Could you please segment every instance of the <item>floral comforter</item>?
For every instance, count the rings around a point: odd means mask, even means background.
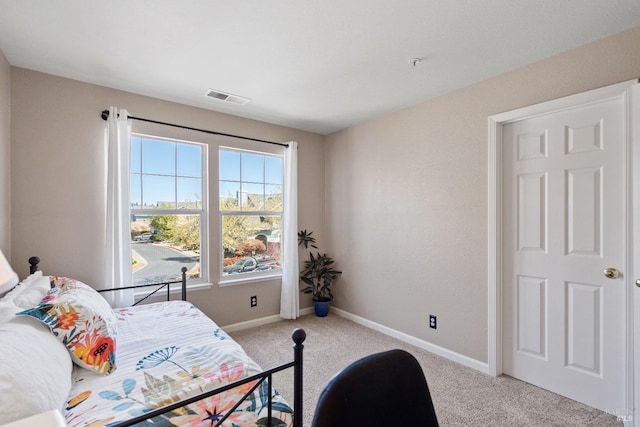
[[[117,370],[108,376],[101,376],[85,369],[74,367],[73,387],[65,412],[66,423],[70,426],[111,426],[149,411],[260,372],[259,366],[249,358],[239,345],[228,336],[210,319],[188,302],[172,301],[116,310],[118,334],[116,356]],[[250,383],[213,396],[140,424],[146,426],[214,426],[251,387]],[[265,381],[230,416],[222,426],[267,426],[267,401],[270,390]],[[277,393],[271,390],[273,397],[273,426],[288,426],[292,425],[292,410]]]

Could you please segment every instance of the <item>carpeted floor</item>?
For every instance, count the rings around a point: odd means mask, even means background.
[[[507,376],[492,377],[443,358],[330,313],[325,319],[308,314],[294,321],[285,320],[255,328],[229,333],[261,367],[266,369],[288,362],[293,358],[291,332],[296,328],[303,328],[307,334],[304,351],[304,426],[310,425],[317,399],[327,381],[348,364],[371,353],[397,348],[409,351],[418,359],[425,373],[439,421],[444,426],[621,426],[616,417]],[[293,402],[292,374],[289,370],[274,376],[275,387],[289,402]],[[391,414],[392,408],[370,408],[380,411],[386,425],[393,425]]]

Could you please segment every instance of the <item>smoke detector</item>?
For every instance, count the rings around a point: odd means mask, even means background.
[[[236,95],[224,92],[214,89],[209,88],[205,94],[208,97],[219,101],[224,102],[230,103],[238,105],[244,105],[250,101],[250,99]]]

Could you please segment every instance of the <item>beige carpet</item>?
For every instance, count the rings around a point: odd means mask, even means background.
[[[310,425],[317,399],[327,381],[336,373],[350,363],[369,354],[395,348],[403,349],[413,354],[421,364],[428,382],[439,422],[443,426],[621,426],[616,417],[507,376],[495,378],[450,361],[335,315],[324,318],[307,315],[293,321],[284,320],[271,324],[236,332],[230,334],[262,368],[270,368],[290,361],[293,357],[291,333],[297,327],[305,329],[307,338],[304,344],[304,426]],[[275,387],[289,402],[293,402],[292,375],[290,371],[274,375]],[[370,408],[380,412],[384,425],[392,425],[392,411],[399,408]]]

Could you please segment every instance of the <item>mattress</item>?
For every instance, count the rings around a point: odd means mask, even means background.
[[[219,327],[191,303],[180,301],[171,301],[115,310],[117,321],[116,370],[105,377],[83,368],[74,367],[72,390],[64,414],[68,426],[110,426],[182,399],[196,395],[261,372],[261,368]],[[194,403],[186,407],[152,419],[140,425],[212,426],[233,408],[255,381]],[[236,408],[222,426],[240,426],[267,425],[267,401],[270,393],[273,399],[273,425],[289,427],[292,423],[292,408],[265,382]]]

